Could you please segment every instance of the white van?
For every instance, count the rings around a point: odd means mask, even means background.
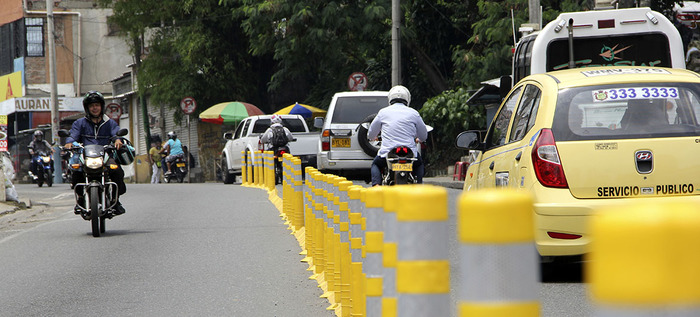
[[[532,33],[521,38],[515,48],[512,71],[512,85],[528,75],[569,68],[572,52],[574,67],[609,66],[649,66],[679,68],[685,68],[685,57],[681,36],[673,23],[660,13],[647,8],[629,8],[626,9],[600,10],[562,13],[554,20],[546,25],[541,31]],[[570,49],[569,36],[569,22],[572,26],[573,49]]]
[[[356,92],[341,92],[334,95],[330,104],[325,118],[316,118],[314,126],[322,129],[318,144],[317,159],[317,166],[318,170],[344,175],[359,173],[369,180],[371,165],[379,147],[377,143],[368,141],[366,135],[367,129],[358,126],[371,115],[375,114],[381,109],[388,106],[388,91],[358,91]]]

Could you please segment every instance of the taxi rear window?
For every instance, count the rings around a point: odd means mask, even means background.
[[[643,84],[623,84],[562,89],[559,93],[552,129],[558,141],[622,139],[697,136],[700,132],[700,85],[685,83],[645,83]]]

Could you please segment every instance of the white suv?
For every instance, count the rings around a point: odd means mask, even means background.
[[[360,172],[364,178],[369,179],[371,165],[379,147],[376,143],[367,140],[367,129],[359,125],[366,120],[372,121],[370,116],[375,115],[382,108],[388,106],[388,91],[360,91],[358,92],[342,92],[334,94],[325,119],[317,117],[314,126],[322,129],[318,145],[317,166],[319,170],[345,175]]]

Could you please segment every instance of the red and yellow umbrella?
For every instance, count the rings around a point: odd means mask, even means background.
[[[231,102],[225,102],[217,104],[207,109],[200,114],[199,117],[201,121],[218,124],[226,124],[233,125],[250,116],[257,115],[262,115],[265,113],[252,104],[238,101]]]

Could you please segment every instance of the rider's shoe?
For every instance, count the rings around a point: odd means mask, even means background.
[[[77,203],[74,208],[74,213],[77,215],[81,214],[81,208]]]
[[[125,213],[126,211],[125,209],[119,201],[116,206],[114,211],[114,215],[120,215]]]
[[[170,175],[173,173],[171,171],[167,171],[167,173],[166,171],[164,175]]]

